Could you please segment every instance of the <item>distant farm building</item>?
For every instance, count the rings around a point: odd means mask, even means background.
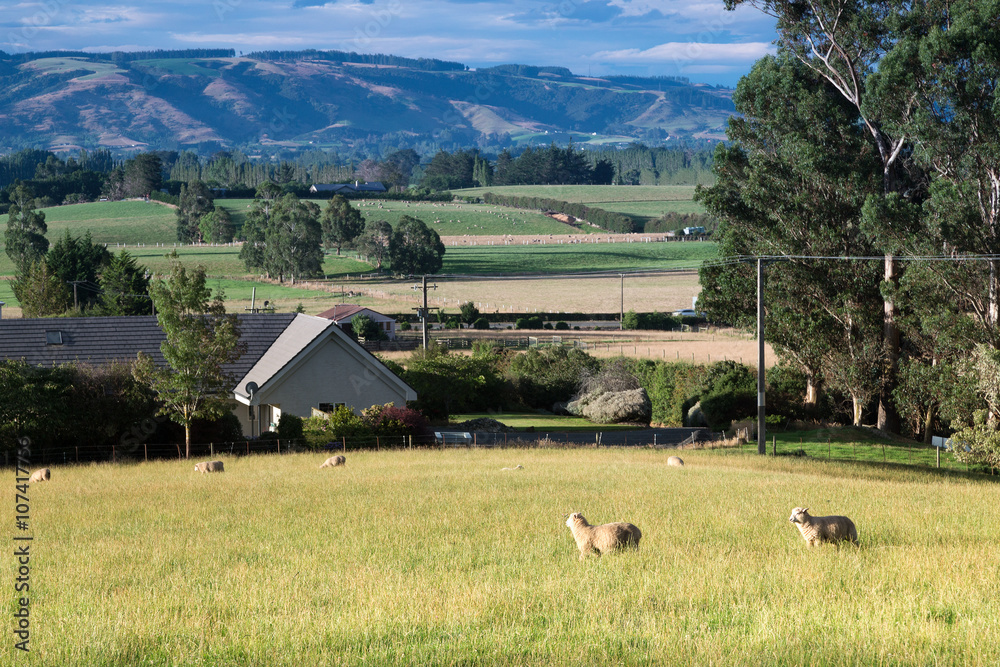
[[[347,183],[333,184],[315,184],[310,186],[309,193],[334,195],[339,194],[352,194],[368,192],[375,193],[387,192],[387,189],[382,182],[362,183],[356,180],[354,184]]]
[[[353,333],[351,321],[355,317],[359,315],[367,316],[377,323],[389,340],[396,340],[395,319],[361,306],[349,304],[339,304],[317,316],[331,320],[349,335]]]

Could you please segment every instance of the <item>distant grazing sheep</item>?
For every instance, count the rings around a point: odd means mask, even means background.
[[[677,456],[670,456],[667,460],[667,465],[670,466],[682,467],[685,465],[683,460]]]
[[[42,468],[33,472],[29,478],[28,483],[38,482],[49,481],[51,477],[50,469],[46,468]]]
[[[629,523],[622,522],[591,526],[586,520],[582,514],[577,512],[569,515],[566,524],[570,529],[580,551],[580,560],[584,559],[591,551],[595,551],[599,555],[611,551],[628,547],[637,549],[641,538],[641,531],[635,526]]]
[[[830,516],[814,517],[808,514],[808,508],[797,508],[792,511],[789,521],[796,524],[804,539],[810,547],[825,542],[837,543],[845,540],[857,545],[858,541],[858,535],[854,523],[848,518],[844,516]]]
[[[342,455],[335,455],[337,456],[332,456],[327,459],[321,464],[320,469],[327,467],[331,467],[344,466],[346,463],[346,457]]]
[[[512,468],[510,467],[505,467],[500,470],[505,471],[519,470],[523,469],[523,466],[519,464],[519,465],[516,466]]]
[[[204,461],[196,464],[194,468],[196,472],[206,473],[213,472],[224,472],[224,465],[222,461]]]

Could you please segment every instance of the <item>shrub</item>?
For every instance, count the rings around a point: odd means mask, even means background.
[[[302,418],[288,413],[282,413],[277,426],[278,437],[282,439],[302,441],[304,433],[304,423]]]
[[[412,329],[411,325],[408,321],[404,320],[399,325],[399,329],[402,331],[408,331]]]
[[[555,327],[553,327],[557,330],[569,330],[569,326],[567,322],[563,321],[559,321],[555,323]]]
[[[543,329],[543,319],[539,316],[531,316],[519,318],[515,321],[515,329]]]
[[[484,317],[481,317],[473,322],[472,327],[477,330],[490,330],[490,323],[488,319]]]
[[[525,407],[551,409],[554,403],[567,401],[574,395],[585,372],[596,372],[599,367],[599,361],[579,349],[568,349],[559,347],[531,348],[526,353],[514,356],[504,373],[513,391],[512,401]]]

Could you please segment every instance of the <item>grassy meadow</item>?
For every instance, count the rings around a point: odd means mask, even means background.
[[[396,451],[350,453],[346,468],[320,471],[320,454],[227,458],[225,474],[199,476],[186,461],[55,467],[51,482],[31,486],[31,654],[16,653],[10,635],[1,652],[19,664],[139,665],[502,664],[952,665],[995,664],[1000,657],[1000,568],[996,556],[999,487],[988,478],[877,466],[746,455],[733,451],[684,451],[685,468],[666,468],[667,451],[637,449]],[[627,520],[643,530],[640,550],[581,561],[562,514],[581,510],[592,523]],[[787,518],[794,506],[809,506],[814,514],[843,513],[855,519],[862,546],[808,548]],[[1,565],[6,581],[13,581],[15,560],[8,552]],[[7,610],[16,609],[13,586],[7,588]]]

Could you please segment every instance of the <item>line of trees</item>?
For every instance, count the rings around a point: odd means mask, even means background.
[[[765,294],[767,337],[809,377],[810,401],[820,401],[823,389],[836,389],[851,397],[853,421],[869,417],[883,429],[932,434],[969,426],[970,418],[979,408],[987,416],[970,432],[997,433],[996,413],[989,412],[987,364],[975,365],[973,350],[995,351],[1000,344],[1000,126],[995,115],[996,83],[1000,79],[1000,29],[996,3],[899,5],[870,0],[851,6],[820,0],[806,5],[730,0],[729,5],[751,4],[777,16],[781,47],[778,55],[761,59],[739,85],[733,98],[740,115],[730,120],[729,145],[719,146],[714,159],[718,183],[698,197],[722,221],[717,235],[723,254],[794,256],[790,261],[768,268]],[[746,324],[754,313],[752,266],[707,267],[703,269],[701,306],[715,317]],[[898,258],[983,256],[984,261],[906,262]],[[883,257],[881,262],[794,259],[795,256]]]
[[[366,221],[345,197],[336,194],[322,210],[315,202],[299,200],[294,194],[284,194],[276,184],[268,183],[259,187],[240,233],[243,244],[239,253],[248,271],[259,270],[280,281],[322,276],[323,247],[340,253],[343,248],[355,248],[381,271],[387,263],[393,272],[399,274],[430,274],[438,272],[442,265],[445,248],[438,234],[419,219],[404,215],[394,228],[384,220]]]
[[[483,194],[482,199],[485,203],[524,209],[532,209],[547,212],[561,212],[585,220],[603,229],[616,233],[631,233],[639,231],[639,227],[631,217],[620,213],[611,212],[577,203],[545,198],[497,194],[488,192]]]

